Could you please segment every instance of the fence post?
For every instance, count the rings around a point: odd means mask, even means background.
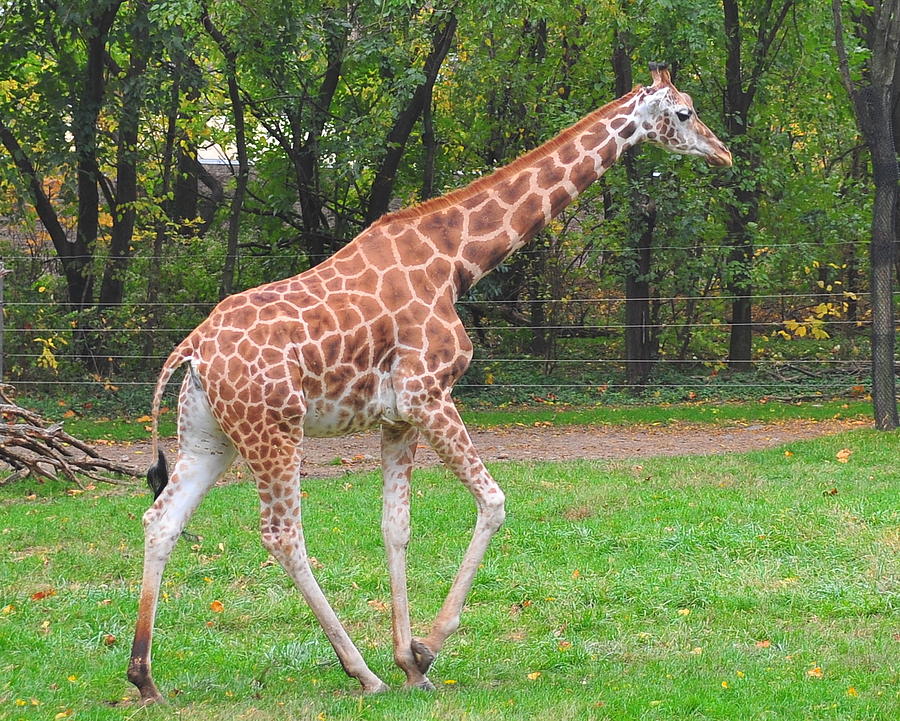
[[[5,268],[4,264],[0,260],[0,386],[4,381],[4,302],[3,298],[4,282],[4,278],[8,273],[13,272],[9,269]]]

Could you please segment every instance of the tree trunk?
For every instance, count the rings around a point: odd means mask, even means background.
[[[784,26],[785,21],[796,0],[783,0],[777,9],[773,0],[768,0],[753,12],[746,12],[742,22],[739,0],[723,0],[723,23],[726,47],[725,85],[723,99],[724,122],[735,159],[735,170],[731,171],[730,186],[733,196],[728,205],[727,230],[731,247],[725,277],[726,291],[733,297],[728,362],[731,369],[739,371],[749,370],[752,366],[752,286],[751,275],[754,255],[751,226],[757,222],[762,191],[757,182],[761,162],[759,154],[753,150],[748,134],[750,110],[765,69],[780,46],[775,41]],[[751,15],[757,24],[755,43],[750,47],[745,61],[742,45],[742,30]]]
[[[208,10],[204,8],[202,19],[203,25],[221,50],[226,62],[226,76],[235,134],[235,143],[238,159],[238,167],[235,187],[230,207],[225,260],[223,266],[219,291],[220,300],[233,292],[240,226],[240,218],[249,177],[249,165],[247,153],[244,104],[237,79],[236,68],[237,54],[226,38],[211,20]]]
[[[136,215],[134,204],[137,199],[137,169],[139,124],[144,95],[144,75],[149,55],[147,16],[147,2],[140,2],[132,27],[133,45],[128,72],[123,82],[122,105],[119,119],[117,159],[117,173],[114,199],[115,203],[111,210],[113,218],[109,256],[105,264],[99,299],[99,307],[104,308],[120,305],[124,297],[125,278],[133,235]]]
[[[79,246],[77,242],[70,242],[57,214],[44,189],[44,182],[8,126],[0,119],[0,141],[12,158],[19,173],[28,185],[37,214],[52,241],[63,268],[69,299],[84,297],[87,280],[85,273],[87,249]]]
[[[893,313],[893,286],[895,239],[895,211],[897,200],[898,169],[891,130],[889,106],[887,93],[878,88],[868,87],[862,91],[863,101],[867,109],[869,145],[872,153],[875,190],[870,247],[871,259],[871,295],[873,316],[872,335],[872,392],[876,427],[880,429],[894,429],[898,424],[894,362],[895,327]]]
[[[628,150],[622,159],[632,189],[629,210],[630,253],[624,255],[625,297],[625,357],[627,382],[637,390],[646,383],[650,375],[655,348],[650,327],[650,297],[651,291],[649,279],[652,265],[652,245],[656,216],[656,203],[640,188],[643,180],[637,167],[635,150]],[[632,87],[633,77],[630,53],[630,39],[626,31],[619,30],[615,36],[612,60],[615,76],[615,95],[624,95]]]
[[[892,132],[892,95],[900,45],[900,9],[896,0],[875,5],[872,12],[861,17],[855,25],[863,43],[871,49],[862,87],[854,86],[844,43],[840,0],[833,0],[832,7],[835,30],[835,45],[843,84],[853,104],[857,121],[871,153],[875,188],[870,247],[871,262],[872,342],[872,392],[875,423],[877,429],[890,430],[898,426],[894,352],[895,334],[893,291],[896,221],[898,172],[895,142]]]
[[[416,88],[407,106],[397,116],[385,143],[387,150],[377,171],[370,192],[365,219],[367,224],[371,223],[387,211],[390,203],[398,169],[409,136],[426,103],[430,101],[431,93],[441,65],[449,50],[458,22],[455,15],[451,14],[443,25],[435,24],[431,51],[424,65],[425,81]]]

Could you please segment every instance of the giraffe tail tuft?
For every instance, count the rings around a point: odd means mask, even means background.
[[[168,473],[167,462],[163,451],[159,447],[158,426],[162,396],[166,385],[174,372],[191,357],[194,351],[192,334],[176,347],[169,356],[164,364],[156,384],[152,402],[151,414],[152,420],[151,428],[152,456],[156,457],[156,461],[147,471],[147,482],[154,495],[154,499],[160,495],[168,482]]]
[[[158,449],[158,457],[156,462],[148,468],[147,477],[147,483],[154,495],[154,500],[159,497],[169,481],[168,466],[164,452]]]

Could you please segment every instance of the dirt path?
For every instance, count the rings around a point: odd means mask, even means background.
[[[872,425],[866,420],[841,420],[819,421],[797,420],[776,424],[753,424],[724,427],[675,425],[642,427],[626,426],[518,426],[472,430],[472,437],[485,461],[515,460],[625,459],[655,456],[739,452],[768,448],[796,440],[816,437]],[[342,438],[306,439],[306,473],[308,477],[334,477],[351,470],[377,469],[379,454],[379,433],[372,431]],[[97,447],[102,454],[142,468],[149,463],[149,442]],[[431,449],[421,445],[417,456],[418,466],[438,465],[438,459]],[[172,460],[176,449],[175,439],[165,439],[163,444]]]

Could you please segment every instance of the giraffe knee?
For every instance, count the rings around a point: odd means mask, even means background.
[[[295,526],[291,525],[281,525],[277,526],[268,526],[263,528],[261,534],[262,545],[278,560],[283,561],[293,556],[300,548],[299,535]]]
[[[506,515],[505,508],[505,496],[502,490],[498,487],[494,487],[491,492],[485,495],[479,510],[484,523],[492,533],[501,527],[505,520]]]

